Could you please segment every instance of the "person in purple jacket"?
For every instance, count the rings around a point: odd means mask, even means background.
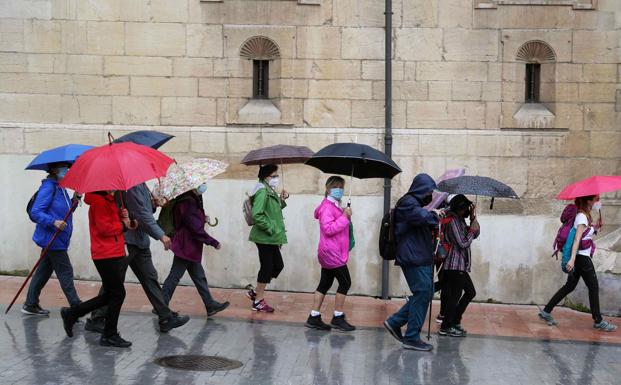
[[[343,312],[346,297],[351,285],[351,278],[347,265],[350,248],[350,230],[352,213],[351,208],[341,208],[341,202],[344,192],[344,179],[337,176],[331,176],[326,183],[325,198],[315,210],[314,217],[319,220],[320,228],[320,237],[318,249],[318,259],[321,266],[321,274],[319,284],[314,295],[313,307],[305,324],[306,327],[322,330],[329,330],[333,327],[343,331],[352,331],[356,328],[348,323]],[[329,326],[322,321],[320,310],[326,294],[333,284],[335,277],[338,282],[338,286],[335,301],[334,315]]]
[[[180,280],[187,270],[204,304],[209,317],[225,309],[230,305],[229,301],[221,303],[213,299],[210,292],[204,269],[201,263],[204,244],[219,250],[221,246],[219,242],[208,234],[204,228],[207,220],[203,207],[202,195],[206,190],[206,184],[202,184],[197,189],[191,190],[176,198],[176,203],[173,210],[173,220],[175,231],[172,241],[171,249],[174,253],[174,260],[169,274],[162,287],[164,298],[168,305]]]

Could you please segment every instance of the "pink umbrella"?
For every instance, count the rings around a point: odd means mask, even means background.
[[[621,189],[621,176],[593,176],[572,184],[568,186],[559,193],[556,198],[560,200],[571,200],[579,197],[596,195]]]

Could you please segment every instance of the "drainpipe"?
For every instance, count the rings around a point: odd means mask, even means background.
[[[392,157],[392,64],[391,60],[392,56],[392,0],[385,0],[385,125],[384,152],[388,157]],[[382,276],[381,299],[389,299],[389,261],[382,259]],[[384,214],[389,212],[391,204],[391,179],[384,179]]]

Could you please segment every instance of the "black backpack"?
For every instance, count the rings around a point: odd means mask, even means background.
[[[35,202],[38,195],[39,190],[37,190],[32,196],[28,202],[27,204],[26,211],[29,217],[32,222],[37,223],[33,217],[32,216],[32,208]],[[54,188],[52,199],[50,205],[53,203],[56,194],[57,188]]]
[[[390,209],[389,212],[384,215],[382,219],[379,237],[379,252],[381,257],[385,260],[395,260],[397,251],[397,242],[395,232],[395,210],[405,196],[398,200],[394,208]]]

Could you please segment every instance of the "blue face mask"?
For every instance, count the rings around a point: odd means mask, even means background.
[[[341,200],[344,194],[344,189],[340,188],[332,188],[330,191],[329,195],[333,198],[339,201]]]
[[[201,184],[201,185],[197,187],[197,191],[199,195],[201,195],[205,193],[207,189],[207,185],[205,184]]]
[[[68,172],[68,168],[66,167],[61,167],[56,169],[56,176],[59,181],[63,179],[67,173]]]

